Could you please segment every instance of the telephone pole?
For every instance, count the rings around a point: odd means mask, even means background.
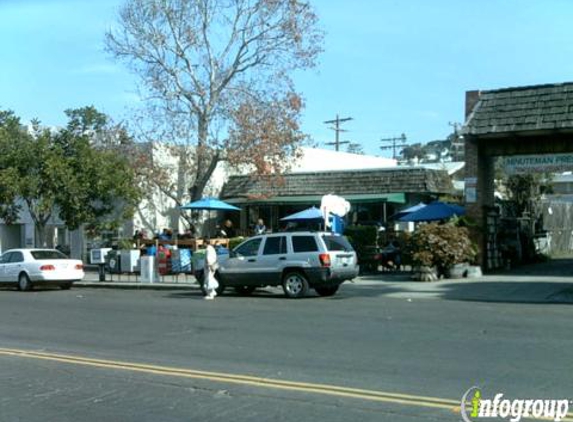
[[[454,161],[463,161],[465,157],[465,145],[463,135],[460,134],[460,130],[461,124],[457,122],[449,122],[448,124],[453,127],[454,133],[449,137],[451,141],[450,149],[453,162]]]
[[[337,113],[335,120],[324,121],[325,124],[334,124],[334,127],[330,127],[335,131],[335,142],[326,143],[326,145],[334,145],[336,151],[339,151],[339,146],[342,144],[347,144],[351,141],[340,141],[339,136],[340,132],[345,132],[347,131],[340,128],[340,124],[354,119],[352,117],[344,118],[339,118]]]
[[[386,138],[380,139],[380,142],[391,142],[391,145],[388,145],[380,146],[380,149],[384,150],[388,149],[392,149],[393,153],[392,159],[396,159],[397,158],[396,151],[397,147],[403,146],[405,145],[407,140],[406,136],[403,132],[399,137]]]

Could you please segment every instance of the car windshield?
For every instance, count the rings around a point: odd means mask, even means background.
[[[332,251],[337,251],[352,252],[353,248],[346,238],[342,236],[326,235],[322,235],[323,239],[325,243],[327,250]]]
[[[33,250],[35,251],[31,251],[31,254],[35,260],[61,259],[68,259],[68,257],[62,253],[56,250]]]

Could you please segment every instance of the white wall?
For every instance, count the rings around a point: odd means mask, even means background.
[[[298,160],[292,163],[290,173],[330,171],[343,170],[374,169],[393,167],[397,167],[397,161],[389,158],[349,153],[325,149],[318,148],[302,147],[302,157]]]

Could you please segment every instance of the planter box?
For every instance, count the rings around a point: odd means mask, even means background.
[[[463,263],[461,264],[456,264],[451,267],[449,271],[449,278],[455,279],[467,277],[468,271],[468,270],[470,266],[468,263]]]
[[[414,268],[412,279],[418,281],[437,281],[438,277],[436,268],[432,267],[422,266]]]
[[[482,275],[481,267],[479,266],[469,266],[468,268],[467,277],[470,278],[477,278],[482,277],[483,273]]]

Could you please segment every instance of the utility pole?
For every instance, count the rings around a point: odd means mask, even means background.
[[[465,157],[464,158],[465,152],[465,145],[464,140],[462,135],[460,135],[459,131],[461,124],[457,122],[449,122],[448,124],[453,127],[453,133],[451,136],[451,145],[450,145],[452,160],[455,161],[463,161]]]
[[[397,158],[396,152],[396,148],[405,145],[407,140],[406,136],[403,132],[400,137],[385,138],[381,139],[380,138],[380,142],[390,142],[393,144],[389,145],[380,146],[380,149],[384,150],[388,149],[392,149],[393,153],[393,159]]]
[[[324,121],[325,124],[334,124],[334,127],[330,127],[335,131],[335,142],[326,143],[326,145],[334,145],[336,151],[339,151],[339,146],[342,144],[347,144],[351,141],[340,141],[339,136],[340,132],[345,132],[347,131],[340,128],[340,124],[354,119],[352,117],[344,118],[339,118],[337,113],[335,120]]]

